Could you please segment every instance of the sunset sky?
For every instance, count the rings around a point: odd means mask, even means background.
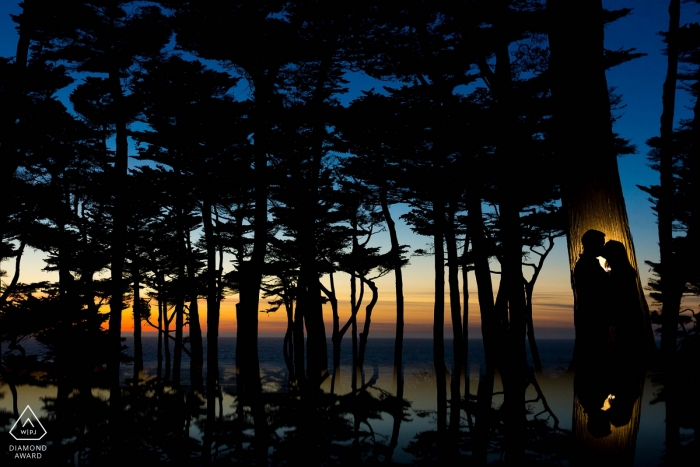
[[[655,219],[646,195],[635,186],[658,183],[658,175],[647,166],[645,140],[658,134],[661,109],[661,91],[666,69],[665,58],[662,54],[663,44],[657,32],[668,28],[667,0],[606,0],[603,5],[610,9],[634,6],[633,14],[616,22],[606,28],[606,46],[611,49],[634,47],[648,55],[608,71],[608,84],[617,88],[626,107],[620,110],[615,130],[637,146],[637,154],[619,158],[621,178],[643,283],[648,282],[649,272],[644,260],[658,260],[657,235]],[[537,336],[543,338],[573,338],[572,298],[565,238],[559,238],[535,287],[534,316]],[[406,308],[406,335],[412,337],[431,337],[433,315],[433,257],[412,257],[404,272]],[[371,336],[393,336],[395,311],[393,273],[377,280],[380,297],[372,318]],[[0,0],[0,56],[9,57],[15,54],[17,36],[8,13],[20,13],[16,1]],[[29,250],[23,259],[21,281],[57,280],[53,273],[43,272],[43,253]],[[259,315],[262,336],[278,335],[284,332],[286,325],[286,314],[281,310],[276,313]],[[235,310],[236,296],[230,296],[222,304],[221,334],[235,334]],[[470,336],[479,337],[479,316],[474,277],[470,273],[469,282],[470,299],[469,306]],[[410,245],[412,251],[419,248],[429,249],[430,238],[415,236],[402,221],[398,221],[400,243]],[[341,301],[341,323],[349,317],[349,275],[337,274],[336,283]],[[377,86],[377,82],[365,77],[352,75],[351,92],[342,99],[346,104],[362,90]],[[689,117],[691,100],[688,94],[679,90],[677,96],[676,121]],[[682,22],[697,21],[695,5],[684,4]],[[388,249],[388,235],[384,232],[377,235],[374,243]],[[11,277],[14,268],[12,262],[4,261],[0,266]],[[325,306],[325,317],[327,330],[331,324],[330,306]],[[394,208],[395,218],[407,210],[406,205]],[[125,330],[130,328],[130,311],[124,313]],[[449,302],[446,297],[445,316],[449,327]],[[59,98],[68,103],[66,90]],[[364,318],[364,307],[362,308],[360,326]],[[494,276],[494,286],[498,285],[498,276]],[[204,312],[201,325],[206,323]],[[328,277],[322,280],[328,286]],[[203,301],[200,309],[206,309]],[[498,269],[497,262],[491,266]]]

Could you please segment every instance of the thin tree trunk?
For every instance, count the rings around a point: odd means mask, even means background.
[[[170,383],[171,379],[171,373],[172,365],[170,347],[170,325],[175,312],[168,318],[168,306],[167,301],[164,305],[163,334],[164,339],[163,340],[164,351],[165,361],[164,382]]]
[[[384,185],[380,190],[380,203],[384,219],[386,223],[390,238],[392,264],[395,278],[396,324],[394,351],[394,363],[393,380],[396,390],[396,403],[391,414],[393,419],[392,432],[389,444],[389,451],[386,461],[391,462],[394,451],[398,444],[401,422],[403,418],[403,396],[404,392],[403,359],[404,319],[404,305],[401,251],[396,230],[396,226],[389,210],[387,195],[388,188]]]
[[[498,330],[499,325],[495,310],[493,290],[484,234],[483,216],[480,198],[475,193],[470,193],[467,198],[468,206],[468,226],[471,236],[478,296],[486,369],[481,371],[479,384],[477,392],[477,415],[474,439],[474,457],[478,465],[485,465],[487,460],[490,425],[490,415],[494,384],[495,369],[498,358],[499,335]]]
[[[20,275],[20,269],[21,261],[26,244],[26,243],[23,239],[20,243],[20,245],[15,254],[15,268],[12,280],[7,286],[0,297],[0,307],[6,303],[7,299],[17,285]]]
[[[163,326],[164,316],[166,312],[165,308],[165,304],[163,296],[165,292],[163,283],[161,281],[160,289],[158,296],[158,314],[157,359],[157,377],[159,384],[162,382],[163,370]]]
[[[108,79],[111,89],[115,120],[115,154],[111,190],[113,198],[113,205],[111,245],[111,281],[109,329],[110,350],[108,364],[108,373],[110,392],[110,434],[113,448],[117,453],[120,449],[122,436],[121,427],[120,361],[121,357],[121,334],[123,299],[123,274],[126,252],[125,242],[127,230],[126,214],[127,204],[125,186],[127,186],[128,154],[127,121],[124,114],[123,95],[118,69],[109,71]]]
[[[463,321],[462,325],[463,341],[463,353],[464,375],[465,387],[464,391],[465,397],[465,409],[470,433],[474,434],[474,428],[472,420],[472,416],[469,409],[471,396],[470,387],[470,374],[469,361],[468,338],[469,333],[468,331],[469,293],[468,289],[469,283],[468,278],[467,253],[469,242],[469,238],[465,236],[464,246],[464,250],[461,263],[463,290]]]
[[[191,354],[190,365],[190,379],[193,391],[200,392],[203,390],[203,344],[198,305],[198,294],[194,255],[193,255],[189,232],[185,233],[183,230],[182,234],[185,238],[188,257],[188,263],[187,268],[190,300],[189,311],[190,341]]]
[[[396,226],[389,210],[387,195],[387,186],[382,186],[380,192],[380,202],[383,215],[389,232],[391,249],[390,253],[392,258],[393,267],[395,278],[396,322],[395,340],[394,349],[394,383],[396,386],[396,395],[398,399],[403,399],[403,362],[402,358],[404,330],[404,306],[403,285],[401,251],[396,230]],[[402,384],[399,390],[399,380]]]
[[[184,311],[186,295],[185,280],[185,256],[183,251],[177,261],[178,261],[178,275],[177,282],[179,285],[176,292],[175,317],[175,337],[173,363],[173,386],[176,390],[180,388],[181,370],[182,363],[183,345]]]
[[[140,284],[140,274],[139,267],[138,254],[134,249],[134,256],[132,262],[132,272],[134,292],[133,305],[132,309],[134,321],[134,362],[133,385],[137,386],[143,371],[142,329],[141,322],[141,311]]]
[[[367,342],[371,323],[371,318],[372,312],[378,300],[378,290],[376,284],[372,281],[365,278],[360,278],[370,289],[372,293],[372,297],[369,304],[366,307],[365,320],[363,326],[363,330],[359,336],[358,368],[363,375],[364,373],[364,368],[363,368]],[[364,383],[364,377],[363,379],[363,385]]]
[[[214,236],[212,221],[212,204],[206,200],[202,202],[201,211],[206,246],[207,262],[206,284],[207,294],[207,366],[206,389],[207,394],[206,419],[207,428],[205,432],[203,449],[206,463],[209,459],[213,433],[213,428],[216,421],[215,407],[216,403],[216,398],[219,393],[218,351],[219,315],[218,287],[216,281],[216,240]],[[240,375],[236,385],[240,388],[245,386],[245,375]]]
[[[459,432],[460,420],[461,390],[461,372],[464,364],[463,326],[461,312],[459,284],[459,261],[457,251],[457,242],[454,230],[454,220],[455,208],[451,204],[448,214],[447,224],[445,228],[445,240],[447,253],[450,306],[453,336],[453,369],[451,377],[451,383],[450,422],[449,426],[451,435],[456,442],[456,436]]]
[[[669,29],[666,37],[668,65],[666,77],[663,87],[663,107],[660,123],[659,171],[660,177],[660,188],[657,205],[660,264],[660,279],[663,324],[660,349],[667,369],[672,368],[676,352],[681,297],[684,284],[678,275],[673,252],[673,220],[672,207],[674,188],[673,162],[674,158],[673,137],[674,112],[678,70],[678,35],[680,23],[680,0],[671,0],[669,4]],[[677,293],[679,288],[681,293]]]
[[[527,334],[533,361],[534,368],[536,373],[542,373],[542,365],[534,333],[533,312],[533,297],[534,287],[541,271],[545,260],[554,247],[554,241],[552,237],[548,237],[548,244],[543,254],[531,248],[531,251],[540,256],[537,264],[529,263],[525,264],[534,268],[534,272],[529,282],[523,278],[525,283],[526,303]]]
[[[536,374],[541,374],[543,370],[534,332],[533,311],[533,302],[532,304],[533,290],[529,284],[526,284],[526,310],[527,332],[527,337],[533,361],[534,370]]]
[[[287,319],[287,329],[285,333],[283,344],[283,353],[285,361],[289,374],[289,383],[291,384],[296,382],[296,375],[294,367],[294,344],[293,340],[294,324],[294,298],[291,297],[291,291],[287,284],[287,278],[281,278],[285,285],[284,286],[284,302]]]
[[[434,287],[434,301],[433,344],[434,368],[437,391],[437,428],[439,443],[441,444],[444,437],[447,425],[447,399],[446,376],[447,372],[445,364],[444,347],[444,292],[445,286],[444,275],[444,266],[445,256],[443,235],[445,218],[444,206],[438,201],[433,201],[433,219],[434,267],[435,272]],[[441,446],[437,448],[442,451]]]
[[[340,373],[340,359],[342,336],[340,333],[340,319],[338,309],[338,303],[335,292],[334,280],[334,276],[332,272],[329,273],[330,285],[330,290],[326,289],[322,284],[321,288],[328,299],[331,305],[333,325],[332,336],[332,349],[333,353],[332,357],[333,371],[331,382],[331,394],[335,394],[335,386],[339,383]]]

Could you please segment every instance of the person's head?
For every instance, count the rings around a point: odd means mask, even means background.
[[[612,240],[605,243],[603,255],[611,269],[618,267],[627,266],[631,267],[625,246],[620,242]]]
[[[603,250],[605,243],[605,234],[597,230],[591,229],[584,233],[581,239],[583,247],[584,254],[590,254],[597,257],[603,255]]]

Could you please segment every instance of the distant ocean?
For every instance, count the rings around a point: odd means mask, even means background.
[[[573,355],[574,341],[567,339],[543,339],[537,343],[544,372],[547,376],[557,376],[565,372]],[[433,343],[431,339],[419,338],[405,338],[403,348],[404,374],[409,375],[414,372],[433,372]],[[269,376],[277,380],[286,370],[283,355],[283,337],[264,337],[259,339],[259,358],[263,380]],[[387,371],[393,375],[394,338],[370,338],[367,344],[365,362],[365,372],[370,374],[376,369],[382,374]],[[224,387],[235,383],[236,337],[219,337],[219,368],[221,380]],[[470,338],[468,348],[470,378],[477,378],[484,361],[483,340]],[[155,375],[157,370],[157,338],[149,336],[143,338],[143,349],[144,369],[147,375]],[[352,355],[351,350],[351,340],[346,337],[343,341],[341,349],[341,369],[350,368]],[[452,339],[445,339],[445,360],[448,371],[452,371]],[[182,381],[187,381],[189,377],[189,357],[183,354]],[[127,347],[125,354],[133,355],[133,337],[127,337],[125,343]],[[129,379],[133,374],[129,365],[122,365],[122,376]],[[329,338],[327,347],[329,369],[332,369],[332,344]],[[531,365],[532,359],[529,347],[526,342],[527,354]],[[175,351],[171,342],[171,352]],[[206,356],[206,338],[204,346]]]

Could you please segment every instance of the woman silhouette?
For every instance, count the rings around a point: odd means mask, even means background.
[[[617,353],[627,354],[638,351],[637,345],[641,342],[643,326],[643,314],[637,284],[637,274],[629,260],[625,246],[620,242],[611,240],[606,243],[604,249],[604,256],[610,270],[608,282],[609,300],[609,320],[613,344]]]

